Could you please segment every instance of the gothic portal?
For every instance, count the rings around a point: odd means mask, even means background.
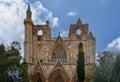
[[[24,21],[25,31],[24,50],[24,54],[26,61],[28,64],[28,71],[32,76],[31,82],[76,82],[77,78],[76,68],[77,62],[78,48],[78,44],[81,43],[83,44],[83,48],[85,55],[85,72],[87,73],[88,70],[92,68],[95,63],[95,45],[96,41],[94,36],[93,35],[89,30],[88,24],[83,24],[79,18],[76,24],[71,24],[69,30],[69,37],[61,37],[60,35],[57,37],[51,37],[51,29],[49,25],[49,23],[47,20],[45,25],[34,25],[34,24],[31,18],[32,13],[30,9],[30,6],[28,6],[28,8],[26,12],[26,17]]]

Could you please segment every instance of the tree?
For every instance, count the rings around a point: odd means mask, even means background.
[[[83,47],[82,43],[79,43],[78,51],[78,55],[77,66],[77,70],[78,80],[79,82],[83,82],[85,79],[85,67],[84,56]]]
[[[10,43],[10,46],[5,47],[5,45],[1,44],[0,45],[0,82],[27,82],[29,78],[29,76],[27,72],[27,64],[23,59],[20,53],[20,44],[18,43],[19,42],[13,41],[11,45]]]
[[[8,73],[7,69],[8,71],[7,65],[8,67],[6,59],[7,59],[7,57],[5,51],[6,53],[5,48],[5,47],[2,43],[0,46],[0,82],[7,82],[7,78],[9,81],[9,82],[13,82],[10,80],[12,80],[10,76],[9,77],[7,71]]]
[[[116,58],[115,62],[113,64],[112,73],[110,74],[112,74],[111,78],[112,82],[120,82],[120,53],[119,53]]]
[[[97,59],[99,59],[98,62],[98,63],[95,68],[93,72],[92,79],[91,77],[91,82],[119,82],[120,80],[120,73],[118,72],[120,68],[120,57],[117,57],[116,59],[117,53],[113,51],[105,51],[98,55],[99,58]]]

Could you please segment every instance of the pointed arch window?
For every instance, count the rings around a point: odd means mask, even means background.
[[[59,45],[55,47],[52,54],[52,61],[55,62],[56,62],[58,58],[59,59],[63,62],[61,63],[66,63],[67,61],[67,57],[66,52],[64,48],[61,46]]]
[[[54,80],[54,82],[64,82],[63,78],[59,75],[57,75]]]
[[[55,52],[53,52],[52,57],[52,61],[54,61],[54,63],[57,59]]]

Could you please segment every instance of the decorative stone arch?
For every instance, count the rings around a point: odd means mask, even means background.
[[[70,82],[70,79],[66,72],[62,69],[57,69],[55,70],[50,74],[48,78],[49,82],[54,82],[56,78],[58,75],[61,76],[61,77],[63,81],[64,82]]]
[[[50,56],[49,54],[49,59],[52,59],[52,54],[54,50],[57,46],[62,46],[60,47],[64,48],[65,52],[66,52],[66,56],[68,57],[66,57],[68,61],[69,57],[69,52],[68,48],[63,44],[65,43],[60,42],[56,42],[50,50],[49,52]]]
[[[46,82],[46,78],[45,78],[44,74],[43,74],[39,72],[38,72],[34,74],[33,74],[32,78],[32,82],[41,82],[39,81],[43,82]]]
[[[37,26],[34,26],[34,30],[33,33],[36,37],[36,40],[42,40],[45,35],[46,31],[43,27],[44,26],[39,25],[35,25]],[[37,34],[40,32],[41,30],[41,34]]]
[[[39,81],[42,80],[40,81],[45,82],[46,78],[46,74],[40,60],[37,60],[36,64],[35,65],[34,70],[32,72],[32,82],[39,82],[37,81],[39,78]]]
[[[40,30],[42,30],[44,36],[45,32],[45,29],[41,26],[37,26],[35,30],[35,34],[37,35],[37,32]]]
[[[81,18],[79,18],[76,24],[71,24],[69,31],[69,36],[71,40],[81,40],[85,33],[86,29],[85,24],[82,24],[82,21],[79,19]],[[77,35],[77,30],[80,30],[80,33],[78,34]]]
[[[73,25],[75,26],[71,26],[70,29],[70,33],[76,33],[77,30],[80,29],[82,34],[83,29],[83,26],[81,25]]]
[[[75,29],[75,33],[78,29],[81,30],[81,34],[83,30],[81,25],[77,25]]]

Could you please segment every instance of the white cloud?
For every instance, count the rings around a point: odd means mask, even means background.
[[[58,26],[58,18],[56,17],[55,16],[51,22],[52,22],[52,27]]]
[[[61,33],[60,31],[60,36],[63,37],[68,37],[68,31],[62,31]]]
[[[23,26],[24,28],[23,24],[23,20],[25,17],[24,11],[25,7],[25,3],[22,2],[24,1],[18,0],[20,1],[16,0],[17,1],[13,0],[15,1],[11,0],[8,0],[4,1],[0,1],[0,27],[1,25],[0,30],[0,38],[2,38],[3,42],[8,42],[14,40],[22,41],[20,40],[23,39],[23,28],[24,30]]]
[[[69,11],[71,12],[68,12],[68,16],[76,16],[77,14],[77,13],[73,11]]]
[[[55,27],[59,26],[58,25],[58,21],[59,21],[58,17],[54,17],[53,14],[53,13],[43,6],[41,2],[37,1],[38,2],[33,3],[32,7],[33,15],[33,19],[35,22],[35,24],[45,24],[47,19],[48,20],[50,21],[50,26]]]
[[[24,31],[24,26],[23,21],[25,17],[26,13],[27,5],[23,0],[4,0],[6,1],[0,0],[0,38],[1,38],[0,42],[8,42],[14,40],[23,41],[24,36],[23,29]],[[41,2],[37,1],[38,2],[35,2],[32,4],[31,5],[32,16],[33,20],[35,23],[36,24],[42,24],[46,22],[46,20],[49,20],[51,25],[51,26],[55,27],[58,26],[58,21],[59,21],[58,17],[54,17],[53,14],[53,13],[43,6]]]
[[[118,38],[113,40],[112,42],[107,45],[107,49],[116,50],[120,50],[120,37],[118,37]]]
[[[23,1],[25,0],[0,0],[0,43],[10,43],[12,41],[19,41],[21,43],[22,47],[23,50],[24,33],[24,26],[23,22],[25,18],[27,8],[27,4]],[[31,4],[32,18],[36,25],[37,24],[42,24],[46,22],[46,20],[53,21],[49,23],[51,24],[50,25],[54,27],[58,26],[58,17],[54,17],[53,14],[53,13],[43,6],[41,2],[37,1]]]

